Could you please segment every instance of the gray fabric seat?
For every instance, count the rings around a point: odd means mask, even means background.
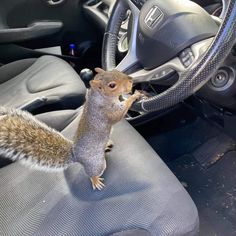
[[[79,236],[108,235],[175,235],[197,235],[199,219],[196,207],[189,195],[160,158],[145,141],[126,121],[122,121],[114,127],[112,138],[115,144],[114,149],[107,156],[108,167],[104,175],[106,187],[101,191],[92,191],[90,182],[83,169],[79,164],[71,167],[64,172],[52,173],[46,173],[27,168],[18,163],[14,163],[5,167],[0,170],[0,235],[75,235]],[[62,133],[69,138],[73,138],[79,118],[76,111],[67,111],[61,112],[57,111],[49,114],[42,114],[37,117],[57,128],[62,129]],[[63,120],[66,125],[61,126]]]
[[[0,67],[0,105],[15,107],[20,107],[38,98],[47,98],[39,107],[55,104],[60,105],[60,108],[66,108],[68,109],[78,107],[83,102],[86,89],[84,84],[76,72],[71,67],[68,63],[56,57],[50,56],[43,56],[38,59],[26,59],[14,62]]]

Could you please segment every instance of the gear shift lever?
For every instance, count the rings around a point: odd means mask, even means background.
[[[80,76],[82,80],[86,83],[87,83],[91,80],[92,80],[94,76],[93,71],[87,68],[83,69],[80,71]]]

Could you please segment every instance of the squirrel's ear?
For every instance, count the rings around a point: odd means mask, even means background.
[[[90,80],[90,82],[89,83],[92,89],[99,90],[101,89],[101,82],[98,80]]]
[[[98,74],[106,72],[104,70],[98,67],[97,67],[93,70],[96,70],[94,71],[98,73]]]

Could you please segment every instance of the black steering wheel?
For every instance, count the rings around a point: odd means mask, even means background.
[[[229,0],[228,5],[225,11],[225,15],[220,26],[216,26],[215,22],[210,15],[198,5],[190,1],[156,0],[141,1],[137,0],[117,0],[112,11],[104,37],[102,57],[103,68],[107,70],[117,69],[124,72],[128,72],[133,67],[139,63],[143,67],[131,74],[135,83],[157,80],[163,75],[176,71],[179,76],[178,81],[166,91],[152,97],[141,100],[135,104],[137,110],[147,112],[161,110],[172,106],[182,101],[197,91],[208,82],[211,77],[217,70],[230,52],[235,43],[236,37],[236,0]],[[123,20],[129,8],[131,12],[131,17],[129,45],[128,53],[120,63],[116,66],[116,54],[119,31]]]

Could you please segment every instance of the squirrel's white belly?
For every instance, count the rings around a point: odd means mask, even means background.
[[[79,162],[84,166],[86,173],[90,176],[101,176],[103,173],[106,167],[105,154],[105,150],[106,142],[108,141],[108,137],[107,139],[102,138],[101,140],[100,138],[95,136],[91,137],[85,136],[87,137],[81,137],[76,144],[74,148],[74,153],[78,153],[77,157],[76,155],[75,157],[75,161]]]

